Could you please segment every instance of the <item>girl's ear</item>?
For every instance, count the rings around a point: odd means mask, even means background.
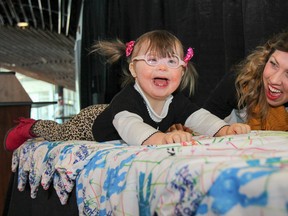
[[[129,65],[129,69],[131,74],[135,79],[136,77],[136,72],[135,71],[133,62],[132,61]]]

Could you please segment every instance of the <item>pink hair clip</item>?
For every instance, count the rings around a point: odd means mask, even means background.
[[[130,56],[133,50],[133,49],[135,42],[136,41],[129,41],[131,42],[127,42],[126,45],[126,57]]]
[[[184,62],[187,64],[190,59],[194,56],[194,52],[192,48],[190,46],[187,51],[187,53],[185,57],[184,58]]]

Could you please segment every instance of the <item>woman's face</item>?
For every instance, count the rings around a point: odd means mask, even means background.
[[[268,103],[272,106],[278,106],[282,105],[287,102],[288,102],[288,52],[284,52],[282,51],[276,50],[270,57],[267,62],[264,69],[263,74],[263,79],[266,97]]]
[[[135,80],[139,85],[143,91],[149,101],[154,100],[164,100],[176,90],[180,84],[182,76],[185,70],[183,66],[179,66],[178,68],[172,68],[167,66],[165,62],[162,57],[160,60],[158,65],[153,66],[149,65],[143,60],[135,60],[131,62],[129,67],[132,75],[134,76]],[[146,47],[148,45],[142,44],[141,47],[142,48],[137,54],[137,56],[141,56],[145,55]],[[176,50],[176,54],[180,55],[179,54],[179,50]]]

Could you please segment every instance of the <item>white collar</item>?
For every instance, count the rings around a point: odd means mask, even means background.
[[[165,103],[162,110],[161,114],[159,115],[153,110],[148,100],[143,92],[141,88],[138,84],[139,83],[135,82],[134,88],[138,91],[143,98],[145,102],[148,112],[153,121],[158,122],[162,121],[167,115],[168,114],[169,106],[172,101],[173,97],[173,95],[169,95],[166,99]]]

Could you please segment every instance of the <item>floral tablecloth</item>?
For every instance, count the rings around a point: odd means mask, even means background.
[[[75,186],[79,215],[188,215],[249,215],[253,216],[288,215],[288,132],[272,131],[253,131],[249,134],[220,137],[195,136],[193,142],[164,145],[157,145],[134,147],[117,141],[101,143],[86,141],[69,141],[49,142],[42,139],[30,139],[13,153],[12,166],[12,171],[18,172],[18,190],[24,190],[26,184],[30,184],[31,190],[31,197],[35,199],[39,187],[46,189],[53,186],[62,204],[65,205],[71,191]]]

